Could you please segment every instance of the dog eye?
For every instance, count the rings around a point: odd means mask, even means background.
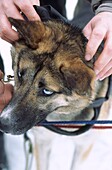
[[[22,77],[22,75],[20,71],[18,73],[18,77]]]
[[[24,76],[25,72],[25,70],[21,70],[23,71],[18,71],[18,77],[21,78]]]
[[[48,96],[49,96],[53,94],[54,94],[54,92],[47,89],[43,89],[43,93]]]

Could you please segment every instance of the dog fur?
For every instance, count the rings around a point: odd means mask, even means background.
[[[94,64],[94,60],[96,60],[99,55],[101,48],[99,48],[98,52],[95,54],[94,59],[89,62],[84,59],[87,40],[83,35],[81,30],[67,23],[63,23],[62,21],[55,21],[53,20],[45,22],[35,21],[26,21],[9,18],[11,24],[15,26],[19,34],[20,39],[14,43],[11,52],[14,72],[15,84],[14,94],[12,100],[8,105],[3,111],[0,117],[0,129],[5,132],[13,134],[20,134],[24,133],[31,128],[46,118],[49,120],[90,120],[93,116],[93,111],[87,108],[96,98],[100,97],[104,97],[107,91],[108,83],[108,78],[102,81],[96,81],[95,73],[93,69]]]

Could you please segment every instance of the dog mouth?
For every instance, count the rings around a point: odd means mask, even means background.
[[[20,107],[21,106],[16,104],[12,106],[10,103],[1,113],[0,116],[0,129],[2,132],[9,133],[14,135],[18,135],[23,134],[34,126],[38,125],[41,122],[45,120],[48,114],[44,112],[40,111],[42,112],[37,111],[37,109],[34,109],[30,107],[30,106],[23,109],[19,109]]]
[[[25,113],[24,115],[24,110],[18,111],[17,108],[16,104],[15,106],[10,106],[10,103],[3,111],[0,115],[0,129],[2,132],[9,133],[14,135],[18,135],[23,134],[34,126],[37,126],[46,120],[46,118],[48,115],[48,113],[43,112],[41,111],[38,115],[36,111],[31,112],[30,114],[28,113],[29,114]],[[55,113],[56,111],[57,110],[59,109],[55,109]],[[30,110],[29,108],[28,110]]]
[[[41,124],[46,120],[51,120],[49,121],[56,120],[69,120],[73,119],[74,117],[74,111],[72,115],[70,112],[66,112],[62,110],[64,109],[65,111],[65,108],[63,108],[68,106],[60,106],[52,110],[51,113],[47,113],[44,109],[44,111],[37,111],[36,109],[28,107],[24,109],[20,109],[20,105],[15,104],[15,105],[12,106],[10,103],[3,111],[0,116],[0,130],[6,133],[10,133],[14,135],[18,135],[23,134],[34,126],[37,126]],[[73,118],[72,117],[73,115]]]

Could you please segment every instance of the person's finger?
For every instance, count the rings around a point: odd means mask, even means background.
[[[3,34],[1,38],[6,41],[12,44],[16,39],[15,40],[11,37],[6,37],[8,36]],[[17,32],[17,34],[18,34],[18,33]],[[17,37],[18,37],[18,36],[17,35]],[[10,39],[9,40],[9,38],[10,38]]]
[[[0,109],[2,105],[2,107],[5,106],[5,102],[6,104],[4,96],[2,94],[0,97]]]
[[[104,48],[102,52],[95,63],[94,68],[96,74],[100,74],[99,73],[102,69],[107,68],[106,65],[108,65],[109,61],[111,63],[110,61],[112,60],[112,34],[111,36],[112,33],[109,33],[106,38],[105,45],[104,43]],[[111,66],[112,68],[112,65]]]
[[[92,32],[91,24],[89,22],[85,27],[82,32],[83,32],[84,36],[89,40],[90,37]]]
[[[1,38],[9,43],[11,43],[12,45],[13,40],[9,40],[8,38],[3,35]]]
[[[13,4],[12,0],[7,0],[9,1],[3,1],[3,3],[0,3],[0,10],[1,8],[0,13],[1,18],[0,21],[0,37],[5,40],[7,40],[8,37],[9,41],[7,42],[11,42],[16,40],[20,37],[18,37],[18,33],[13,29],[12,30],[12,26],[9,21],[8,18],[9,17],[21,19],[23,19],[23,18],[16,6]],[[10,9],[9,7],[10,5]]]
[[[0,113],[4,108],[7,104],[8,104],[12,97],[13,93],[13,86],[10,84],[5,84],[4,87],[4,92],[1,96],[0,94]]]
[[[0,94],[1,96],[4,92],[4,84],[2,80],[1,80],[3,77],[3,73],[0,69]]]
[[[6,103],[6,99],[3,94],[2,96],[1,94],[0,99],[0,112],[2,112],[2,111],[5,107],[7,104]]]
[[[108,70],[103,76],[98,79],[101,80],[102,80],[106,78],[111,75],[112,75],[112,68]]]
[[[12,43],[14,41],[18,40],[19,37],[17,32],[13,29],[12,30],[12,26],[9,21],[8,18],[9,17],[20,19],[23,19],[22,15],[20,13],[21,10],[28,18],[28,19],[35,20],[39,19],[39,17],[36,12],[32,5],[30,0],[18,1],[17,0],[13,1],[11,0],[7,0],[9,1],[4,1],[0,2],[0,10],[1,8],[0,13],[1,18],[0,21],[0,37],[10,43]],[[38,0],[32,0],[32,3],[39,3]],[[21,6],[18,6],[18,2],[19,4]],[[16,1],[15,5],[14,3]]]
[[[92,32],[86,47],[86,50],[85,59],[89,61],[89,60],[93,59],[92,58],[95,54],[102,41],[104,40],[106,34],[106,30],[104,27],[101,32],[101,28],[98,26],[94,28]]]
[[[3,77],[3,73],[0,69],[0,81]]]
[[[1,113],[4,108],[4,106],[5,108],[7,104],[8,104],[12,97],[13,93],[13,86],[10,84],[5,84],[5,89],[3,94],[1,95],[0,96],[0,111]]]
[[[0,95],[2,95],[4,93],[5,87],[4,83],[1,81],[0,82]]]
[[[0,12],[4,11],[2,12],[5,13],[6,16],[9,17],[15,18],[18,19],[23,19],[22,15],[21,15],[18,7],[16,6],[15,5],[12,1],[13,0],[7,0],[9,1],[4,1],[3,5],[2,3],[2,9],[4,9]],[[9,7],[10,5],[10,9]]]
[[[97,73],[96,79],[102,80],[112,74],[112,58],[110,62],[109,60],[109,62],[99,73],[98,75]]]
[[[35,10],[30,0],[29,1],[27,0],[22,1],[22,0],[21,1],[15,0],[14,3],[15,1],[15,6],[16,4],[19,8],[26,16],[29,20],[40,20],[40,18],[36,11]]]
[[[11,99],[13,94],[13,86],[10,84],[5,84],[5,86],[4,95],[3,95],[5,99],[5,105],[7,105]]]
[[[8,20],[6,15],[4,15],[6,14],[2,15],[2,17],[0,21],[0,37],[3,39],[7,39],[11,42],[16,40],[20,37],[18,37],[18,33],[14,30],[13,31],[12,26]]]
[[[4,104],[3,103],[2,105],[0,101],[0,113],[2,112],[4,108]],[[3,102],[3,99],[2,100]]]

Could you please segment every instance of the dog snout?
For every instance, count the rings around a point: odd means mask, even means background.
[[[0,131],[7,133],[11,133],[12,126],[11,126],[9,118],[3,117],[5,116],[0,116]]]

